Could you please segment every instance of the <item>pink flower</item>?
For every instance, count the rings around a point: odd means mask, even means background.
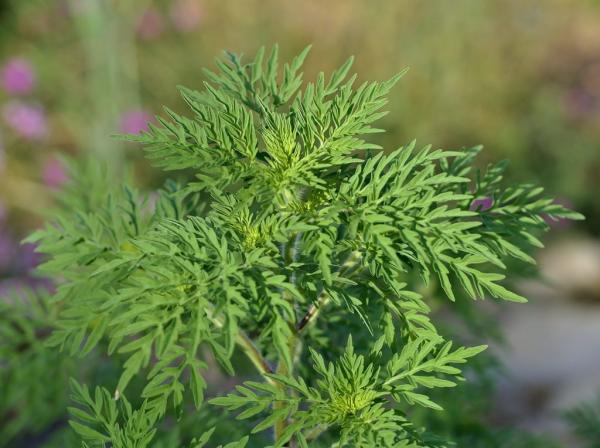
[[[43,168],[42,174],[42,178],[45,185],[52,188],[57,188],[61,186],[67,182],[69,178],[63,166],[59,160],[55,157],[51,157],[45,161]]]
[[[138,134],[145,131],[148,131],[148,124],[153,121],[153,117],[149,113],[142,109],[135,109],[127,112],[122,115],[120,122],[120,131],[124,133],[133,134]]]
[[[18,134],[22,137],[29,140],[42,140],[48,133],[47,119],[44,111],[42,107],[18,101],[12,101],[4,106],[3,111],[3,116],[6,123]]]
[[[3,67],[1,73],[2,86],[7,93],[16,95],[29,94],[35,85],[35,75],[32,67],[30,63],[24,59],[20,58],[15,58],[8,61]]]
[[[160,12],[155,8],[149,7],[139,17],[137,23],[136,30],[137,36],[144,40],[151,40],[159,37],[164,32],[165,26],[164,19]]]
[[[170,11],[170,16],[174,26],[178,31],[185,32],[191,31],[198,26],[201,21],[203,16],[202,9],[199,2],[196,0],[175,0],[172,5]]]

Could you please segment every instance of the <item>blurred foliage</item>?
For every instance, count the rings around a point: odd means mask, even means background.
[[[5,298],[0,303],[0,397],[0,446],[16,437],[32,432],[39,433],[46,431],[65,415],[67,399],[66,387],[69,375],[74,374],[73,363],[67,358],[60,355],[58,351],[45,348],[43,342],[53,327],[53,323],[56,318],[56,309],[49,308],[47,302],[48,294],[39,294],[28,293]]]
[[[578,437],[584,442],[586,447],[591,448],[600,448],[600,395],[598,395],[595,400],[583,403],[578,406],[571,409],[564,413],[564,417]]]

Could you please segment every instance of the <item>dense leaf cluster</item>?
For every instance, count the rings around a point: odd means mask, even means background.
[[[541,244],[536,235],[547,228],[546,219],[580,217],[543,197],[541,189],[530,185],[502,185],[503,163],[478,171],[473,162],[481,148],[445,152],[411,144],[384,153],[371,139],[390,92],[402,74],[387,81],[358,83],[356,75],[349,75],[352,58],[329,77],[322,74],[303,87],[301,67],[308,49],[280,68],[276,46],[268,56],[262,48],[248,64],[232,53],[218,63],[218,73],[208,72],[204,91],[180,90],[193,115],[187,118],[170,110],[145,134],[128,138],[143,145],[154,164],[166,170],[183,170],[184,183],[169,182],[150,200],[131,188],[108,188],[101,197],[87,201],[84,192],[71,196],[64,213],[30,238],[49,259],[40,269],[59,283],[51,302],[61,310],[49,344],[83,357],[100,349],[123,365],[118,383],[91,394],[85,386],[74,385],[77,407],[72,408],[72,426],[90,446],[136,447],[161,446],[154,434],[170,415],[224,408],[236,415],[244,434],[225,447],[263,446],[412,447],[449,446],[411,422],[411,411],[417,407],[440,410],[427,391],[454,386],[462,378],[459,366],[486,347],[456,347],[435,329],[427,300],[417,291],[415,282],[438,282],[451,301],[459,291],[475,299],[487,296],[518,302],[526,300],[502,284],[508,259],[533,262],[527,250]],[[209,372],[216,361],[229,376],[239,371],[238,353],[243,353],[259,375],[230,393],[205,401]],[[364,331],[356,348],[323,331],[333,314],[339,322],[359,320]],[[216,446],[209,429],[190,446]],[[124,396],[135,397],[135,408]]]

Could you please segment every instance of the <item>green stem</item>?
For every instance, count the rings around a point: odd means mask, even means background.
[[[274,427],[274,442],[277,443],[280,438],[285,430],[286,426],[286,420],[277,421]],[[283,375],[287,376],[291,373],[287,367],[285,362],[279,362],[276,372],[279,375]],[[274,411],[281,408],[281,403],[277,402],[273,402],[273,409]],[[278,383],[276,386],[281,390],[285,390],[285,385]]]
[[[263,377],[268,382],[273,385],[279,385],[268,375],[273,373],[272,369],[257,347],[247,334],[241,330],[238,330],[235,340],[236,344],[241,348],[244,353],[250,360],[257,370]],[[217,318],[210,316],[210,318],[217,327],[221,328],[225,325]]]
[[[321,425],[314,428],[307,433],[306,433],[305,437],[309,442],[314,440],[318,438],[322,433],[324,433],[327,428],[326,426]]]
[[[322,290],[317,299],[317,301],[310,306],[307,312],[297,325],[297,333],[301,333],[311,322],[315,320],[322,308],[329,302],[330,298],[326,291]],[[338,271],[338,274],[345,274],[354,268],[360,259],[360,252],[356,251],[351,253],[347,260],[342,265]]]
[[[282,375],[288,376],[292,374],[294,365],[296,364],[300,354],[300,345],[298,340],[293,334],[289,342],[289,347],[292,358],[292,371],[289,370],[285,362],[280,361],[277,366],[276,373]],[[298,253],[298,247],[300,240],[302,237],[302,232],[295,234],[291,243],[284,245],[284,254],[286,262],[288,265],[296,261]],[[286,427],[286,421],[280,421],[275,424],[274,431],[274,439],[275,443],[278,441]],[[290,279],[291,283],[295,284],[296,282],[295,273],[292,272]],[[278,409],[281,405],[277,402],[273,404],[273,410]],[[277,387],[283,391],[286,387],[282,384],[278,384]],[[293,446],[292,442],[289,443]]]
[[[299,358],[299,349],[301,343],[300,332],[315,320],[318,315],[320,310],[328,303],[330,299],[328,294],[323,290],[319,295],[316,302],[312,304],[307,312],[297,325],[295,333],[291,337],[289,343],[290,353],[298,356],[294,356],[295,360]],[[354,268],[360,259],[361,255],[359,251],[355,251],[350,254],[337,272],[338,275],[346,274]],[[286,421],[280,421],[276,423],[274,430],[274,441],[277,442],[283,433],[286,427]],[[279,361],[277,368],[276,373],[282,375],[288,376],[292,373],[287,367],[285,362]],[[274,411],[281,406],[277,403],[273,404]],[[276,386],[283,390],[285,387],[282,383]]]
[[[278,384],[268,375],[273,373],[271,368],[258,349],[251,339],[243,332],[240,331],[236,337],[236,342],[240,347],[266,381],[273,385]]]

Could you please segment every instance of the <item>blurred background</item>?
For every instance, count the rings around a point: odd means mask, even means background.
[[[576,224],[556,223],[546,249],[539,252],[541,277],[521,281],[519,288],[533,299],[528,306],[506,307],[495,315],[505,336],[495,349],[505,369],[489,419],[555,437],[574,447],[577,442],[560,412],[593,398],[600,389],[600,133],[600,1],[594,0],[430,0],[424,3],[405,0],[303,0],[243,0],[0,0],[0,293],[26,285],[45,287],[45,281],[30,274],[38,261],[32,246],[19,246],[19,241],[41,223],[58,187],[69,179],[60,162],[61,156],[92,156],[118,173],[133,168],[138,185],[149,187],[159,184],[162,176],[145,162],[139,148],[111,138],[111,134],[141,132],[165,104],[179,112],[185,110],[176,90],[177,84],[201,89],[204,67],[210,67],[224,49],[253,55],[259,46],[279,43],[282,57],[292,57],[308,44],[314,44],[306,65],[306,80],[336,67],[352,54],[356,56],[355,69],[362,79],[386,79],[408,65],[411,70],[394,90],[382,127],[388,130],[381,140],[386,150],[394,149],[411,140],[447,148],[484,144],[482,164],[506,158],[511,160],[510,181],[533,181],[544,186],[557,200],[585,214],[588,220]]]

